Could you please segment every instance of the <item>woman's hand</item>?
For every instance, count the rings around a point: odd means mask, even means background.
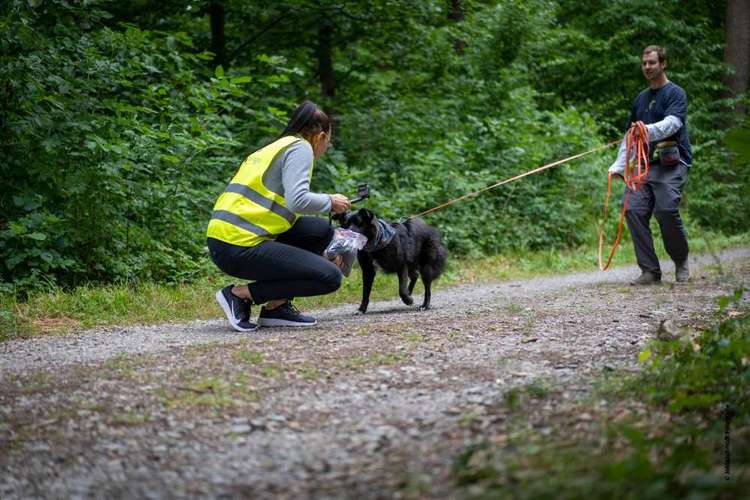
[[[351,203],[347,197],[341,194],[331,194],[329,196],[331,200],[331,211],[335,213],[343,213],[351,208]]]

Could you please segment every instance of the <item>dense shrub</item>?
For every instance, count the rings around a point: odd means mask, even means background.
[[[724,18],[698,1],[649,3],[557,0],[462,2],[461,16],[449,16],[444,0],[376,0],[372,2],[292,0],[272,7],[265,2],[225,2],[228,50],[233,54],[231,71],[216,66],[206,49],[210,43],[208,19],[198,2],[127,3],[11,0],[0,7],[0,279],[2,289],[142,279],[189,280],[203,271],[205,227],[213,201],[246,154],[275,137],[295,104],[306,97],[320,102],[333,115],[335,148],[317,164],[313,188],[319,191],[353,193],[358,182],[369,181],[374,191],[368,206],[394,221],[545,163],[597,146],[619,136],[632,100],[645,85],[639,70],[640,51],[645,43],[661,43],[670,49],[669,75],[687,90],[691,104],[690,124],[696,159],[686,194],[691,222],[730,233],[750,229],[750,198],[745,193],[750,177],[746,162],[724,151],[722,139],[729,120],[726,101],[720,101]],[[428,220],[440,228],[454,254],[496,253],[510,249],[566,248],[590,241],[601,208],[606,171],[614,150],[504,186],[430,216]],[[319,62],[323,59],[319,27],[329,24],[334,93],[321,98]]]
[[[2,59],[0,71],[3,123],[0,173],[3,183],[0,211],[0,268],[3,280],[21,286],[44,286],[43,279],[70,285],[85,280],[108,281],[124,279],[172,280],[190,276],[196,269],[197,257],[202,254],[203,232],[213,200],[237,165],[243,153],[277,131],[279,120],[272,107],[289,108],[287,98],[270,99],[263,94],[286,80],[286,75],[275,67],[278,62],[265,57],[261,62],[269,68],[265,75],[229,77],[219,67],[213,76],[199,72],[211,55],[195,50],[187,34],[144,31],[128,24],[111,28],[99,25],[106,13],[70,7],[63,1],[46,8],[28,9],[23,2],[14,2],[4,18],[0,40]]]

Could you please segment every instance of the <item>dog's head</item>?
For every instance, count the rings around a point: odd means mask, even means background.
[[[351,214],[348,212],[344,212],[342,213],[335,213],[331,215],[331,219],[338,222],[339,226],[343,228],[348,228],[348,218]]]
[[[360,233],[371,239],[376,235],[377,231],[376,224],[376,218],[373,212],[365,208],[361,208],[355,212],[342,214],[337,214],[333,216],[333,219],[338,221],[341,227]]]

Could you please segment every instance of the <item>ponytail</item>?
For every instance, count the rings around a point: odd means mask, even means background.
[[[305,100],[294,112],[286,127],[282,132],[281,137],[300,134],[306,138],[320,132],[329,132],[331,127],[330,120],[326,114],[315,104],[309,100]]]

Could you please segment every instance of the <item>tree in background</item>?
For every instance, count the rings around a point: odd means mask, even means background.
[[[734,97],[741,96],[747,92],[750,66],[750,2],[743,0],[728,0],[726,11],[726,42],[724,50],[724,62],[731,69],[731,73],[726,77],[725,81],[729,91],[729,96]],[[735,108],[738,115],[744,115],[747,107],[741,103]]]
[[[729,232],[748,229],[748,197],[743,195],[749,176],[722,147],[726,114],[723,58],[736,37],[723,15],[739,3],[664,0],[656,4],[643,0],[424,0],[416,2],[403,0],[289,0],[273,3],[249,0],[135,0],[131,2],[92,1],[84,5],[60,0],[37,2],[12,0],[0,6],[0,173],[4,180],[0,202],[0,287],[13,291],[55,283],[70,285],[88,281],[185,280],[204,272],[204,229],[214,199],[245,154],[274,138],[294,104],[307,97],[322,104],[334,119],[336,148],[316,168],[315,189],[352,193],[358,182],[369,181],[373,187],[372,209],[395,220],[538,165],[619,137],[632,97],[644,86],[638,64],[641,47],[655,42],[670,49],[670,75],[689,92],[696,164],[687,193],[692,222]],[[589,239],[602,201],[590,195],[603,189],[606,159],[593,159],[545,173],[431,216],[455,254],[495,253],[514,249],[574,247]]]

